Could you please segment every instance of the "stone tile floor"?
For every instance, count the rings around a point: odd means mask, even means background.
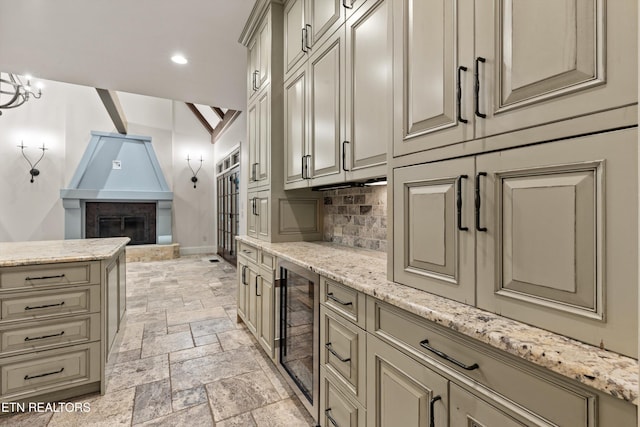
[[[106,369],[107,386],[105,395],[93,394],[70,400],[90,403],[90,412],[29,413],[0,417],[0,425],[16,427],[56,426],[187,426],[191,427],[208,426],[228,427],[237,426],[282,426],[293,427],[314,425],[312,420],[283,378],[242,323],[236,323],[236,269],[226,262],[210,263],[211,256],[189,256],[167,261],[127,263],[127,317]]]

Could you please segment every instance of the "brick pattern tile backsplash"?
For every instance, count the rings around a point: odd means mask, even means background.
[[[347,246],[371,249],[386,252],[387,248],[387,186],[377,186],[375,187],[362,187],[328,191],[324,191],[324,240]]]

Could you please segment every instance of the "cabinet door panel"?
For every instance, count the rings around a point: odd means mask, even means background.
[[[524,427],[526,424],[521,423],[478,398],[467,392],[455,384],[450,385],[451,426],[483,427],[488,426],[515,427]]]
[[[480,98],[481,112],[487,115],[487,119],[477,119],[476,136],[486,136],[582,115],[637,102],[637,2],[606,2],[602,0],[553,0],[535,1],[493,0],[493,7],[478,1],[476,29],[476,55],[487,59],[480,65],[481,85]]]
[[[249,98],[253,98],[253,96],[257,94],[257,90],[258,84],[256,71],[259,71],[260,63],[260,41],[259,37],[255,37],[250,43],[248,47],[249,51],[248,56],[248,63],[249,61],[247,88]]]
[[[392,102],[392,23],[391,3],[387,0],[370,0],[371,6],[363,5],[346,23],[347,65],[347,118],[346,122],[349,145],[349,171],[385,164],[389,140],[393,137],[392,130],[393,113]]]
[[[461,159],[451,161],[394,169],[394,280],[398,282],[470,304],[474,303],[474,246],[472,222],[473,203],[471,182],[468,178],[473,176],[474,164],[473,159]],[[458,195],[458,186],[460,190],[461,212],[460,225],[468,230],[459,230],[457,209]],[[466,179],[460,176],[467,175]]]
[[[303,156],[306,154],[305,147],[307,137],[306,120],[307,111],[306,104],[306,68],[302,67],[292,78],[285,83],[284,89],[285,141],[286,165],[285,174],[285,182],[289,183],[303,180],[303,169],[304,165]]]
[[[633,312],[637,289],[637,272],[634,266],[637,259],[637,159],[637,133],[635,128],[485,155],[477,156],[477,170],[488,173],[480,182],[481,206],[481,225],[487,228],[487,232],[477,232],[477,291],[479,307],[599,346],[634,357],[637,351],[636,317],[625,314]]]
[[[305,0],[295,0],[288,3],[284,12],[284,65],[285,79],[288,79],[289,75],[303,59],[306,55],[302,48],[305,41],[303,38],[303,30],[305,27]]]
[[[332,174],[334,182],[342,178],[341,163],[341,147],[344,123],[342,119],[344,113],[345,49],[343,32],[338,32],[312,56],[309,62],[310,82],[310,133],[311,175],[314,179],[314,185],[330,182],[319,182],[317,178]]]
[[[313,47],[320,45],[324,39],[332,34],[336,30],[337,30],[344,21],[344,8],[341,0],[309,0],[309,17],[308,21],[311,26],[310,45]]]
[[[270,93],[267,89],[258,99],[259,108],[258,109],[258,118],[259,122],[258,129],[258,144],[256,147],[257,164],[256,169],[256,178],[258,182],[258,185],[264,185],[268,183],[270,164],[270,134],[271,130],[270,97]]]
[[[249,170],[249,178],[248,187],[255,187],[257,182],[256,178],[257,170],[255,169],[257,161],[257,155],[256,151],[258,143],[258,104],[254,103],[249,106],[248,111],[247,124],[248,128],[249,156],[249,162],[248,166]]]
[[[274,331],[274,299],[273,274],[267,275],[267,271],[262,270],[259,282],[259,290],[260,295],[259,308],[260,312],[259,317],[259,327],[258,340],[267,354],[272,358],[274,355]]]
[[[262,88],[269,80],[270,75],[269,75],[271,56],[271,19],[266,19],[259,33],[259,66],[255,69],[258,71],[257,82],[257,87]]]
[[[427,426],[431,417],[430,410],[430,400],[439,396],[439,400],[434,403],[434,412],[433,417],[436,425],[448,426],[448,393],[447,380],[389,345],[373,337],[368,337],[367,346],[368,392],[367,390],[368,425],[375,426]]]
[[[252,237],[257,238],[258,236],[258,215],[257,217],[258,202],[257,193],[250,193],[248,196],[247,219],[247,234]]]
[[[259,310],[259,299],[256,293],[256,287],[259,286],[258,281],[258,274],[254,268],[250,264],[246,271],[247,283],[246,290],[248,294],[247,297],[247,306],[245,322],[248,329],[255,335],[257,334],[257,330]]]
[[[269,195],[261,193],[256,202],[257,204],[256,208],[258,227],[258,238],[265,240],[269,240],[270,232],[270,220],[269,199]]]

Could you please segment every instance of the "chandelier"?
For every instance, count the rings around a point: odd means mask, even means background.
[[[23,84],[19,76],[11,73],[0,73],[0,110],[5,109],[16,108],[28,101],[32,97],[38,100],[41,96],[41,89],[38,89],[36,93],[32,88],[29,77],[27,79],[26,84]],[[0,115],[3,114],[1,110]]]

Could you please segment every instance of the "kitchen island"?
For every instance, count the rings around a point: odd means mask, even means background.
[[[508,377],[513,366],[513,382],[523,371],[535,378],[543,378],[544,385],[534,385],[530,393],[554,393],[556,389],[569,392],[571,396],[580,396],[581,403],[576,406],[585,418],[585,425],[602,425],[608,414],[626,413],[623,423],[634,418],[638,401],[638,360],[608,351],[535,327],[426,292],[388,281],[386,273],[386,254],[321,242],[270,243],[243,236],[238,240],[278,259],[292,262],[317,273],[325,280],[348,288],[366,297],[366,323],[362,318],[368,344],[381,338],[411,357],[436,362],[436,371],[453,382],[458,381],[468,389],[480,390],[479,396],[489,388],[487,395],[494,394],[489,376],[492,360],[498,361],[497,371]],[[440,366],[441,357],[420,343],[430,332],[433,339],[446,337],[439,342],[449,351],[459,350],[465,357],[482,359],[483,353],[489,356],[484,363],[478,362],[481,368],[453,370],[447,360]],[[367,373],[367,405],[375,405],[380,394],[371,383],[375,381],[376,369],[366,365],[360,375]],[[528,398],[508,395],[506,387],[503,392],[507,401],[512,399],[528,409]],[[527,423],[544,425],[543,416],[523,420]],[[342,358],[349,359],[349,346],[344,346]],[[347,301],[349,310],[355,310],[356,300]],[[519,388],[526,388],[528,379],[524,376]],[[425,335],[411,336],[410,332],[424,331]],[[558,412],[563,412],[561,408],[551,411],[548,419]],[[336,375],[330,374],[328,385],[335,381]],[[543,392],[548,383],[555,387]],[[372,355],[368,354],[367,364],[371,364]],[[367,418],[373,408],[366,407]],[[425,326],[422,330],[416,327],[422,322]],[[374,347],[367,349],[367,353],[373,353]],[[331,364],[332,357],[323,359]],[[575,426],[584,424],[576,419]],[[543,396],[531,397],[531,402]],[[550,406],[563,406],[558,402]],[[508,408],[516,413],[520,409]]]
[[[118,238],[0,243],[0,402],[59,400],[96,391],[105,392],[105,365],[126,309],[126,272],[125,247],[130,238]]]

